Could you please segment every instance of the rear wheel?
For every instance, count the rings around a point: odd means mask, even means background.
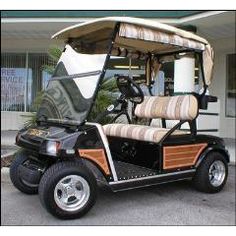
[[[10,167],[10,178],[14,186],[19,190],[24,193],[29,194],[37,194],[38,190],[38,185],[27,182],[27,180],[23,178],[21,174],[20,167],[29,160],[28,155],[25,151],[20,151],[15,154],[15,157]]]
[[[97,185],[96,180],[92,173],[84,166],[75,162],[60,162],[52,166],[46,171],[41,180],[39,186],[39,193],[40,199],[42,203],[50,213],[59,218],[65,219],[69,219],[78,218],[84,215],[91,209],[95,202],[96,198],[97,189]]]
[[[222,190],[227,180],[228,172],[228,166],[227,162],[222,154],[217,152],[210,152],[205,158],[197,169],[197,171],[193,180],[194,185],[197,190],[204,192],[210,193],[214,193],[218,192]]]

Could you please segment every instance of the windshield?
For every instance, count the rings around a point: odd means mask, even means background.
[[[85,120],[91,107],[94,95],[106,58],[106,54],[83,54],[76,51],[69,45],[66,45],[64,50],[53,75],[49,82],[37,114],[37,118],[43,117],[47,119],[59,120],[63,119],[74,120],[80,123]]]

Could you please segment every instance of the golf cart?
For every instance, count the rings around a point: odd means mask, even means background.
[[[67,28],[55,34],[53,38],[65,41],[66,45],[56,67],[53,75],[49,82],[37,114],[37,125],[19,131],[16,138],[16,144],[22,148],[17,154],[10,168],[10,177],[15,187],[24,193],[31,194],[39,193],[40,199],[45,208],[54,216],[64,219],[69,219],[81,217],[91,209],[95,202],[98,183],[103,182],[114,192],[169,182],[190,179],[198,190],[210,193],[220,192],[226,183],[228,172],[229,155],[222,139],[209,135],[198,134],[196,120],[199,114],[199,109],[207,109],[208,103],[217,101],[216,97],[207,95],[206,91],[211,82],[213,62],[213,50],[206,40],[192,33],[170,26],[156,22],[128,17],[108,17],[80,24]],[[178,60],[185,57],[194,58],[197,63],[202,87],[201,92],[194,92],[178,94],[171,96],[158,96],[153,93],[153,74],[157,74],[161,65]],[[142,72],[141,77],[134,75],[132,61],[138,61],[141,65]],[[114,62],[120,61],[127,63],[118,67]],[[143,91],[142,86],[146,86],[149,95]],[[175,122],[171,128],[169,120]],[[118,69],[111,73],[111,67]],[[128,70],[118,70],[123,67]],[[154,121],[160,121],[157,126]]]

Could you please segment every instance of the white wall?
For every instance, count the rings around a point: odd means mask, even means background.
[[[235,138],[235,118],[227,117],[225,115],[226,81],[226,55],[229,54],[235,53],[235,38],[225,38],[227,39],[223,39],[212,41],[211,42],[211,43],[215,51],[215,58],[214,71],[212,84],[209,86],[210,94],[218,96],[220,100],[220,136],[224,138]]]
[[[25,116],[30,115],[33,113],[23,112],[13,112],[1,111],[1,130],[21,130],[19,129],[23,128],[24,123],[29,119],[29,118]]]
[[[48,52],[48,48],[53,45],[57,45],[57,46],[61,47],[65,44],[63,42],[58,40],[42,39],[19,39],[15,38],[7,39],[1,38],[1,42],[2,52]]]

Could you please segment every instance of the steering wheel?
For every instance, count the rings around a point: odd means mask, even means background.
[[[128,99],[129,100],[133,103],[138,104],[142,103],[144,99],[144,95],[142,90],[138,84],[132,79],[128,76],[122,76],[118,75],[117,78],[117,86],[119,90],[123,96],[124,99]]]
[[[128,100],[135,104],[139,104],[143,102],[144,98],[144,94],[139,86],[134,80],[127,76],[123,76],[117,75],[114,77],[116,78],[117,86],[121,94],[120,96],[114,103],[107,107],[105,111],[101,113],[95,118],[95,122],[99,122],[101,121],[103,117],[107,116],[109,114],[116,112],[115,109],[121,103],[121,107],[116,114],[115,118],[113,118],[113,121],[117,119],[119,117],[124,114],[127,118],[129,123],[131,123],[131,120],[127,111],[128,102],[126,101]]]

